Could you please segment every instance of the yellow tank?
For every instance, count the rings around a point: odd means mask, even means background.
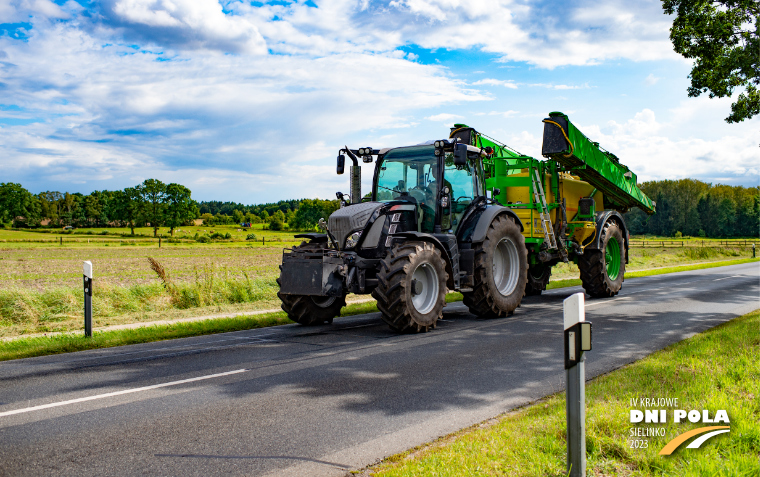
[[[566,212],[568,222],[573,222],[578,211],[578,203],[581,198],[586,197],[594,190],[593,186],[575,176],[565,173],[559,173],[559,187],[560,199],[556,200],[551,186],[550,188],[551,175],[547,173],[544,177],[543,186],[546,197],[547,204],[561,203],[563,196],[566,200]],[[524,226],[523,235],[527,238],[545,238],[540,216],[536,209],[521,208],[521,204],[530,205],[533,201],[529,187],[511,186],[499,197],[505,199],[507,204],[517,214]],[[579,229],[576,233],[581,241],[593,233],[593,226]],[[597,191],[594,196],[595,206],[596,211],[604,210],[602,193]],[[557,223],[559,208],[550,209],[550,216],[552,224]],[[509,175],[510,179],[515,178],[528,178],[528,170],[524,169],[519,173]]]

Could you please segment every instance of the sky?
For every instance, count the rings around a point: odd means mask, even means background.
[[[273,0],[269,1],[195,0],[0,0],[0,182],[18,182],[34,193],[51,190],[87,193],[133,186],[151,177],[188,186],[196,200],[221,200],[249,204],[308,197],[333,198],[337,190],[348,192],[348,175],[334,174],[338,148],[405,146],[446,137],[454,122],[467,124],[525,154],[540,157],[543,120],[552,111],[563,111],[587,136],[615,154],[638,175],[639,181],[694,178],[713,183],[752,186],[760,184],[760,117],[737,124],[726,124],[732,98],[687,97],[691,62],[673,52],[668,36],[672,18],[663,14],[660,0],[499,1],[495,0]],[[364,189],[369,188],[373,165],[363,165]]]

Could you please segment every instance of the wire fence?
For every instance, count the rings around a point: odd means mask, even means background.
[[[691,239],[685,240],[636,240],[632,239],[628,242],[630,247],[647,248],[672,248],[695,247],[706,248],[713,247],[750,247],[756,243],[760,244],[760,239],[756,240],[747,239],[705,240],[695,240]]]

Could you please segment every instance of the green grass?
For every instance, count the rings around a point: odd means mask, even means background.
[[[621,369],[595,379],[586,385],[587,476],[760,476],[760,309],[664,349]],[[542,401],[441,439],[435,442],[389,458],[362,473],[378,477],[405,476],[566,476],[566,430],[564,393],[559,393]],[[688,449],[683,445],[670,456],[659,456],[658,452],[672,438],[689,430],[709,424],[692,423],[634,425],[644,427],[665,427],[665,437],[647,437],[647,449],[631,448],[629,415],[631,398],[678,398],[679,409],[726,410],[730,419],[731,432],[711,439],[697,449]]]
[[[154,325],[130,329],[94,332],[91,338],[84,337],[82,333],[24,338],[0,342],[0,361],[71,352],[174,339],[259,328],[292,323],[283,311],[265,314],[203,320],[162,325]],[[376,312],[377,308],[374,302],[347,305],[341,312],[342,316]]]

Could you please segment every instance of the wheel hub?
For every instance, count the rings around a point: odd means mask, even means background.
[[[618,241],[615,237],[610,237],[605,247],[605,260],[607,276],[608,276],[610,280],[616,280],[620,271],[621,265],[621,260],[620,245]]]
[[[415,309],[421,314],[427,314],[435,307],[439,292],[438,275],[435,268],[426,263],[421,263],[414,271],[412,275],[411,285],[412,303]]]
[[[496,288],[502,296],[507,296],[514,292],[519,279],[519,272],[520,268],[518,251],[517,247],[513,241],[505,236],[497,245],[494,251],[492,268],[493,272],[493,277]]]

